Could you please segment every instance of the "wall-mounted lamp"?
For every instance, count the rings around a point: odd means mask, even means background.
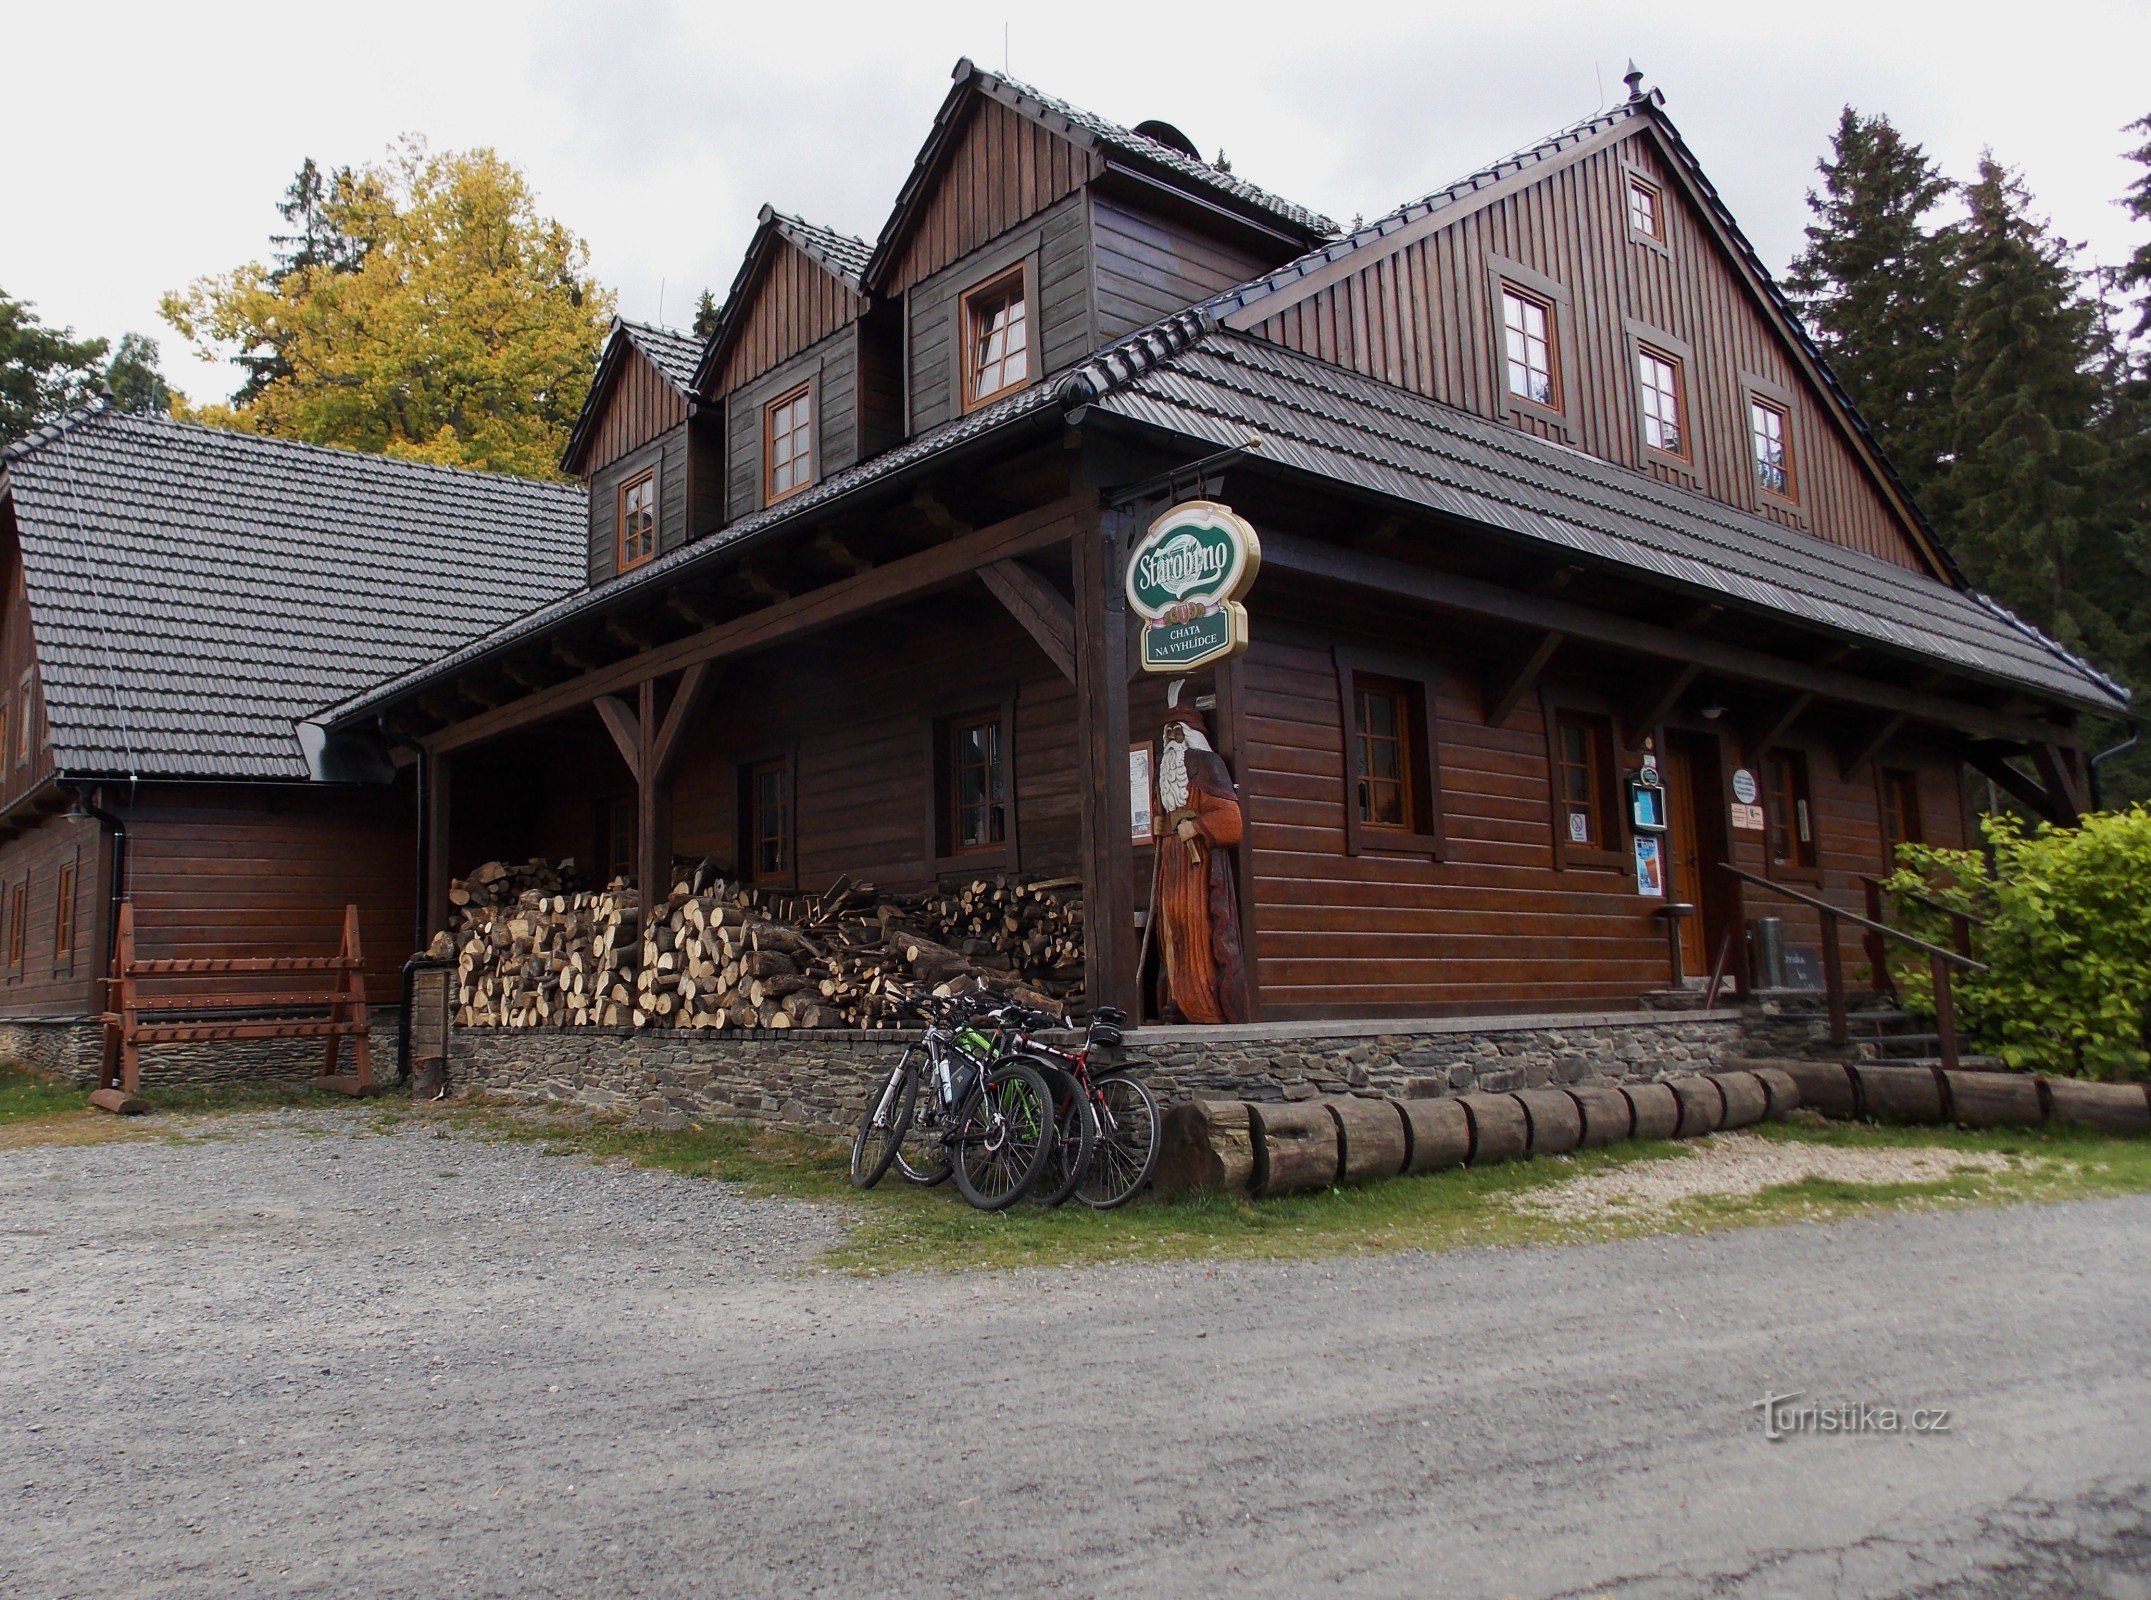
[[[1700,714],[1704,719],[1715,720],[1724,716],[1727,709],[1723,704],[1713,702],[1700,708]]]

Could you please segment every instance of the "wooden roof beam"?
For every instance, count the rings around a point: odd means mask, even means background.
[[[1668,672],[1638,700],[1623,721],[1625,746],[1629,751],[1640,751],[1645,743],[1672,712],[1700,674],[1701,666],[1691,662],[1677,666]]]
[[[1892,714],[1874,719],[1863,733],[1839,750],[1840,776],[1850,782],[1899,734],[1908,719],[1902,714]]]
[[[1567,637],[1560,631],[1548,631],[1530,648],[1522,652],[1504,667],[1489,671],[1485,681],[1483,702],[1485,724],[1491,727],[1501,727],[1534,686]]]
[[[1741,731],[1740,746],[1744,760],[1754,763],[1786,736],[1815,703],[1816,697],[1812,692],[1794,692],[1777,702],[1772,710],[1747,724]]]
[[[1034,569],[1019,560],[1009,559],[988,564],[978,570],[981,581],[1030,635],[1062,675],[1071,683],[1076,681],[1075,618],[1074,605]]]

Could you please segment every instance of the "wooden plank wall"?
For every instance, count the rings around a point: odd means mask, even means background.
[[[768,257],[750,289],[750,298],[718,376],[716,393],[728,393],[751,381],[858,318],[864,302],[838,277],[781,237],[772,240]]]
[[[815,387],[812,442],[818,481],[859,460],[857,328],[848,325],[729,395],[726,401],[727,460],[725,506],[728,521],[763,508],[764,468],[764,413],[767,403],[809,378]]]
[[[624,352],[602,412],[580,465],[586,476],[612,463],[687,420],[686,400],[664,375],[638,351],[631,348]]]
[[[1781,334],[1755,302],[1698,214],[1684,205],[1650,142],[1638,135],[1590,155],[1296,303],[1258,325],[1262,336],[1483,415],[1503,417],[1500,325],[1488,268],[1489,257],[1505,257],[1553,280],[1572,296],[1567,383],[1574,444],[1595,455],[1684,483],[1688,476],[1645,458],[1626,318],[1636,318],[1692,345],[1694,359],[1687,374],[1696,471],[1691,485],[1715,497],[1911,568],[1924,562],[1821,395],[1799,375]],[[1762,377],[1795,393],[1794,449],[1801,501],[1798,513],[1767,503],[1755,485],[1742,372]],[[1667,205],[1667,248],[1632,240],[1627,222],[1625,161],[1661,182]],[[1533,422],[1531,431],[1562,438],[1562,430]]]
[[[979,98],[912,222],[884,292],[896,296],[1079,189],[1103,170],[1103,160],[990,99]]]
[[[94,980],[101,975],[100,943],[106,914],[105,857],[99,825],[91,817],[63,814],[47,817],[30,830],[0,845],[0,1009],[16,1015],[87,1015],[102,1008]],[[75,865],[73,959],[62,961],[55,952],[60,869],[67,861]],[[5,959],[14,933],[10,922],[16,886],[27,885],[22,962],[11,966]]]
[[[1206,235],[1182,223],[1167,221],[1128,203],[1094,191],[1091,200],[1092,228],[1099,342],[1111,341],[1278,266],[1277,252],[1265,253]]]
[[[37,664],[33,620],[27,600],[19,549],[9,508],[0,571],[0,673],[0,703],[6,706],[6,739],[0,750],[0,806],[10,803],[43,783],[53,771],[48,727],[45,722],[42,691],[36,676]],[[22,719],[25,714],[24,674],[30,674],[27,711],[33,722],[31,743],[25,759],[19,761]]]
[[[658,473],[659,552],[673,550],[688,537],[690,484],[695,472],[689,425],[684,422],[593,473],[590,478],[588,572],[592,584],[617,576],[619,488],[648,469]]]

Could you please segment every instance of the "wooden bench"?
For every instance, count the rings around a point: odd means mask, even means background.
[[[144,959],[137,957],[133,905],[123,901],[104,1014],[104,1047],[99,1089],[91,1097],[91,1105],[109,1112],[135,1115],[148,1109],[139,1092],[141,1050],[163,1044],[314,1038],[325,1040],[323,1069],[311,1086],[357,1097],[374,1091],[357,906],[345,907],[341,945],[336,955]],[[269,979],[267,986],[144,995],[144,987],[175,979]],[[317,974],[327,981],[324,988],[281,988],[273,980]],[[352,1072],[339,1072],[342,1043],[348,1037],[352,1044]]]

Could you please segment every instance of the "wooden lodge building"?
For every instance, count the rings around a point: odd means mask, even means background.
[[[746,881],[814,890],[846,875],[896,889],[998,871],[1082,881],[1088,996],[1133,1008],[1151,847],[1137,834],[1129,755],[1157,737],[1166,680],[1138,671],[1123,577],[1128,548],[1165,505],[1200,494],[1229,504],[1261,534],[1247,653],[1192,677],[1248,816],[1237,858],[1253,1017],[1264,1023],[1621,1011],[1720,964],[1742,976],[1749,918],[1782,914],[1796,946],[1817,936],[1803,909],[1718,864],[1855,909],[1897,840],[1963,841],[1967,767],[2055,819],[2082,809],[2081,716],[2127,714],[2125,691],[1964,584],[1661,106],[1633,77],[1624,102],[1349,232],[1206,161],[1167,123],[1125,129],[964,61],[888,218],[871,244],[766,210],[711,338],[617,328],[563,463],[584,485],[565,582],[558,534],[568,495],[99,417],[9,456],[7,669],[41,681],[54,746],[8,781],[0,874],[45,885],[95,814],[127,802],[136,900],[237,849],[200,816],[279,815],[292,831],[233,876],[191,887],[207,938],[228,901],[321,919],[355,893],[401,958],[416,807],[427,925],[445,925],[447,880],[483,859],[574,856],[649,883],[678,856],[714,858]],[[97,439],[170,440],[143,475],[244,473],[283,450],[324,501],[397,488],[424,543],[292,576],[268,561],[235,609],[186,631],[157,596],[153,534],[132,563],[47,532],[61,479],[94,473]],[[231,675],[304,676],[243,712],[275,754],[240,754],[220,693],[191,694],[172,664],[229,642]],[[240,561],[206,481],[156,508],[98,507],[116,525],[195,516],[217,559]],[[1663,851],[1639,858],[1630,779],[1661,777]],[[277,888],[283,850],[333,852],[353,878]],[[312,783],[286,718],[317,723],[315,775],[396,774],[386,790]],[[989,807],[960,804],[951,771],[984,749]],[[86,921],[107,871],[86,848],[76,878]],[[308,528],[353,539],[369,519],[345,505]],[[23,980],[7,998],[30,1008],[61,993]],[[49,911],[31,911],[27,948],[49,943]],[[109,684],[91,659],[137,663]]]

